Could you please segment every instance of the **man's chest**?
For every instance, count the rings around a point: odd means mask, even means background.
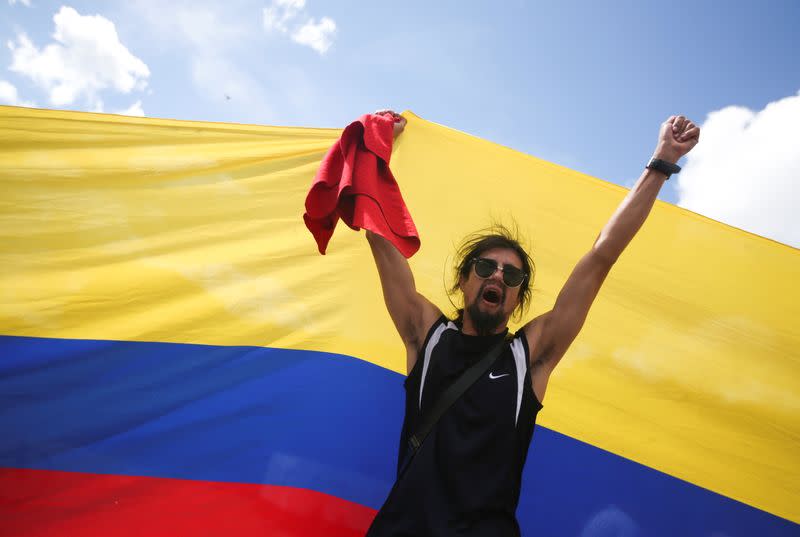
[[[511,351],[507,349],[498,360],[471,385],[452,406],[448,412],[450,420],[462,422],[467,426],[482,423],[492,423],[503,426],[507,425],[515,426],[526,380],[526,367],[519,367]],[[422,414],[430,410],[446,389],[456,381],[471,363],[456,355],[434,355],[423,379],[420,410]]]

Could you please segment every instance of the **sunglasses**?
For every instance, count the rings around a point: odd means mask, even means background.
[[[491,277],[499,267],[498,262],[492,259],[478,257],[472,260],[475,272],[478,277],[485,279]],[[504,265],[500,268],[502,272],[504,284],[509,287],[517,287],[521,285],[527,276],[525,272],[511,265]]]

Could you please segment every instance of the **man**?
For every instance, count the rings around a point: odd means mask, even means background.
[[[474,236],[460,249],[455,290],[463,293],[464,306],[455,321],[448,320],[436,306],[417,292],[408,262],[390,242],[368,231],[367,236],[378,270],[387,309],[406,347],[408,377],[406,381],[406,411],[400,446],[400,461],[408,454],[407,441],[439,396],[468,367],[482,358],[490,347],[506,338],[502,353],[490,369],[455,402],[435,426],[404,473],[400,476],[367,533],[369,537],[398,536],[505,536],[520,535],[515,513],[518,501],[522,471],[535,422],[551,374],[579,332],[607,274],[646,219],[665,180],[680,169],[674,164],[699,142],[699,128],[682,116],[672,116],[661,125],[657,146],[649,165],[600,233],[590,251],[578,262],[559,294],[552,310],[529,321],[511,338],[506,337],[508,320],[514,311],[523,308],[529,298],[533,264],[524,249],[502,227],[495,233]],[[407,120],[392,111],[383,111],[395,117],[395,136],[401,133]]]

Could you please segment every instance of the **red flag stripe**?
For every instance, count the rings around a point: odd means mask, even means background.
[[[26,536],[79,535],[87,537],[115,535],[120,537],[141,536],[261,535],[295,537],[315,536],[348,537],[363,536],[375,513],[373,509],[316,491],[280,486],[54,471],[21,469],[0,469],[0,516],[4,536]]]

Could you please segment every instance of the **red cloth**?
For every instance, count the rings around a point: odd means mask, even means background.
[[[306,212],[303,216],[306,225],[316,240],[320,253],[324,254],[339,218],[352,229],[368,229],[382,236],[394,244],[405,257],[411,257],[420,247],[419,236],[410,214],[402,198],[399,187],[389,167],[393,137],[393,119],[389,116],[366,114],[346,127],[340,139],[326,154],[316,175],[305,202]]]

